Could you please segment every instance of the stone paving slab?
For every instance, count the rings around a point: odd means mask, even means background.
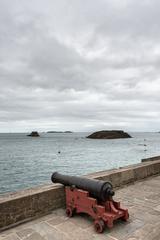
[[[0,240],[73,240],[120,240],[160,240],[160,176],[156,176],[148,179],[125,187],[116,191],[115,200],[120,200],[122,204],[129,209],[130,219],[126,222],[119,221],[114,224],[114,226],[111,230],[106,228],[103,234],[97,234],[94,230],[93,225],[93,221],[90,217],[83,214],[79,215],[75,215],[72,219],[65,216],[65,209],[59,209],[54,211],[50,214],[36,220],[20,225],[16,227],[3,232],[0,235]]]

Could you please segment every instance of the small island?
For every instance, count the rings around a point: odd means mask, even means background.
[[[127,138],[132,138],[129,134],[121,130],[104,130],[96,132],[95,132],[85,138],[98,139],[112,139]]]
[[[39,137],[40,136],[38,132],[36,131],[32,131],[31,133],[26,136],[35,137]]]

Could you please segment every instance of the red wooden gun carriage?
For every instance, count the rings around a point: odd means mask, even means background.
[[[72,217],[74,213],[86,213],[91,216],[94,220],[94,224],[95,230],[99,233],[103,232],[105,225],[109,228],[113,228],[113,222],[118,219],[121,219],[126,221],[129,217],[128,210],[120,207],[120,203],[113,200],[114,191],[111,183],[100,180],[88,179],[84,177],[69,176],[60,174],[56,172],[53,173],[51,178],[52,182],[56,183],[60,183],[65,185],[66,199],[66,213],[68,217]]]

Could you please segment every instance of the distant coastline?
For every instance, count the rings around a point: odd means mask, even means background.
[[[47,133],[74,133],[71,131],[47,131]]]

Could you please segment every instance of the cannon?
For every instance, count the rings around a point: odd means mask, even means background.
[[[114,195],[114,193],[112,185],[110,182],[106,182],[101,180],[88,179],[83,177],[72,176],[68,176],[57,173],[59,172],[54,172],[51,178],[52,182],[56,183],[60,183],[66,186],[74,186],[80,189],[85,190],[89,192],[91,196],[95,197],[100,200],[104,201],[108,199]]]
[[[112,183],[101,180],[89,179],[84,177],[70,176],[61,174],[57,172],[54,172],[51,177],[51,181],[54,183],[60,183],[65,186],[66,200],[66,213],[68,217],[72,217],[76,213],[86,213],[91,216],[95,220],[94,225],[96,232],[100,233],[104,231],[105,225],[106,225],[110,228],[114,227],[113,226],[113,222],[118,219],[121,219],[126,221],[129,217],[128,210],[120,207],[120,203],[113,200],[114,193]]]

